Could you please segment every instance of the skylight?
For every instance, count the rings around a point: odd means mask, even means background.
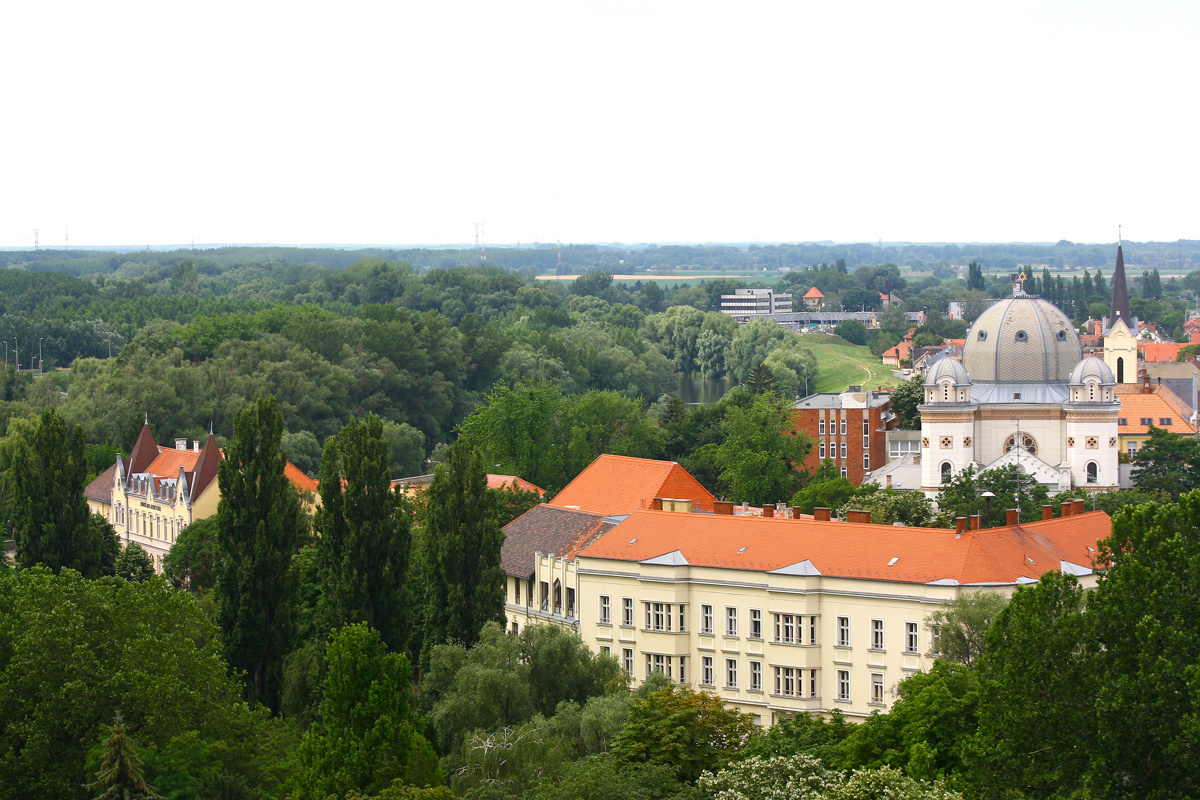
[[[635,544],[638,540],[636,537],[632,539],[631,539],[628,544],[631,545]]]
[[[894,557],[888,562],[888,566],[893,566],[898,562],[899,558],[900,557]]]
[[[738,553],[744,553],[747,548],[743,546],[744,547],[739,548]]]

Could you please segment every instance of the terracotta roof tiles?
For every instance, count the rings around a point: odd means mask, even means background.
[[[84,498],[111,505],[114,480],[114,474],[116,470],[116,462],[101,473],[84,488]]]
[[[501,554],[501,565],[506,574],[526,578],[534,572],[534,555],[539,552],[574,559],[581,549],[612,528],[615,522],[607,521],[603,515],[556,507],[541,503],[504,527],[505,537]]]
[[[692,500],[702,511],[712,511],[715,497],[681,466],[673,462],[604,454],[598,457],[582,472],[551,500],[549,504],[562,508],[573,508],[608,515],[623,515],[649,506],[655,497]]]

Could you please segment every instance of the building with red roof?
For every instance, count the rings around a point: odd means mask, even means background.
[[[825,296],[817,287],[813,286],[801,298],[806,309],[819,309],[825,297]]]
[[[1041,521],[1018,525],[1013,512],[1006,527],[976,530],[961,520],[958,529],[928,529],[830,521],[665,512],[641,508],[595,537],[577,556],[580,636],[594,649],[613,653],[638,683],[657,670],[676,681],[711,691],[766,726],[795,712],[828,713],[836,709],[853,719],[889,709],[900,680],[932,666],[936,632],[925,620],[934,610],[965,592],[983,589],[1008,594],[1054,569],[1076,575],[1085,586],[1094,585],[1099,541],[1110,534],[1110,519],[1102,512],[1085,512],[1083,500],[1064,505],[1062,518],[1054,518],[1048,505]]]
[[[711,512],[716,498],[676,462],[603,454],[598,457],[550,501],[551,505],[608,515],[626,515],[640,508],[650,508],[656,498],[689,502],[694,509]]]

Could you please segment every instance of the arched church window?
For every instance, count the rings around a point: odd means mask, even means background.
[[[1088,387],[1089,389],[1089,401],[1095,401],[1095,384],[1090,382],[1089,383]]]
[[[950,400],[949,389],[950,384],[947,382],[943,382],[943,400],[948,402]]]
[[[1117,358],[1116,380],[1117,384],[1124,383],[1124,363],[1123,358]]]
[[[1027,341],[1027,333],[1023,330],[1017,330],[1015,337],[1016,342],[1023,342]]]
[[[1037,455],[1037,446],[1035,440],[1027,434],[1023,433],[1020,436],[1021,445],[1029,454]],[[1012,434],[1006,441],[1003,449],[1006,454],[1018,446],[1018,434]]]
[[[952,469],[951,463],[947,461],[942,463],[940,467],[941,480],[944,484],[949,481],[951,477]]]
[[[1086,466],[1086,482],[1090,484],[1094,484],[1098,482],[1098,464],[1095,462],[1088,462]]]

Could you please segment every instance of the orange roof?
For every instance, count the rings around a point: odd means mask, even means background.
[[[318,482],[310,478],[296,467],[290,462],[286,462],[284,471],[286,476],[299,490],[317,493],[318,487]]]
[[[1200,317],[1194,317],[1188,320],[1184,325],[1184,329],[1196,328],[1200,327]]]
[[[158,455],[145,470],[145,473],[175,479],[181,466],[186,474],[193,472],[200,453],[189,450],[182,450],[160,447]]]
[[[804,295],[803,295],[802,299],[817,299],[824,298],[824,295],[814,286]]]
[[[678,552],[688,565],[767,572],[791,568],[825,576],[918,583],[941,581],[963,584],[1014,583],[1021,579],[1038,579],[1045,571],[1061,569],[1064,562],[1092,569],[1098,541],[1110,535],[1111,521],[1105,512],[1092,512],[1016,526],[965,532],[957,538],[954,530],[771,518],[696,514],[638,510],[581,552],[580,558],[600,558],[624,561],[643,561]]]
[[[890,355],[898,358],[902,360],[910,358],[911,352],[911,347],[909,343],[905,342],[900,342],[897,346],[885,352],[885,356]]]
[[[1121,401],[1121,409],[1118,413],[1119,419],[1127,420],[1125,425],[1118,425],[1118,433],[1124,435],[1145,435],[1149,433],[1149,426],[1143,423],[1142,419],[1150,419],[1154,426],[1171,432],[1185,434],[1193,434],[1197,431],[1188,421],[1190,415],[1177,395],[1169,388],[1160,384],[1151,384],[1151,393],[1143,393],[1142,384],[1119,384],[1116,389],[1117,398]],[[1162,424],[1163,419],[1171,420],[1168,424]]]
[[[1139,354],[1145,362],[1171,362],[1176,361],[1179,352],[1186,344],[1173,342],[1165,343],[1145,342],[1138,345]]]
[[[700,483],[678,464],[673,462],[604,454],[598,457],[551,501],[550,505],[562,508],[572,508],[607,515],[624,515],[648,506],[655,497],[692,500],[702,510],[712,512],[715,499]]]
[[[545,496],[545,490],[527,481],[516,476],[509,475],[487,474],[487,488],[492,489],[503,489],[508,488],[514,485],[518,488],[524,491],[535,491],[541,496]]]

